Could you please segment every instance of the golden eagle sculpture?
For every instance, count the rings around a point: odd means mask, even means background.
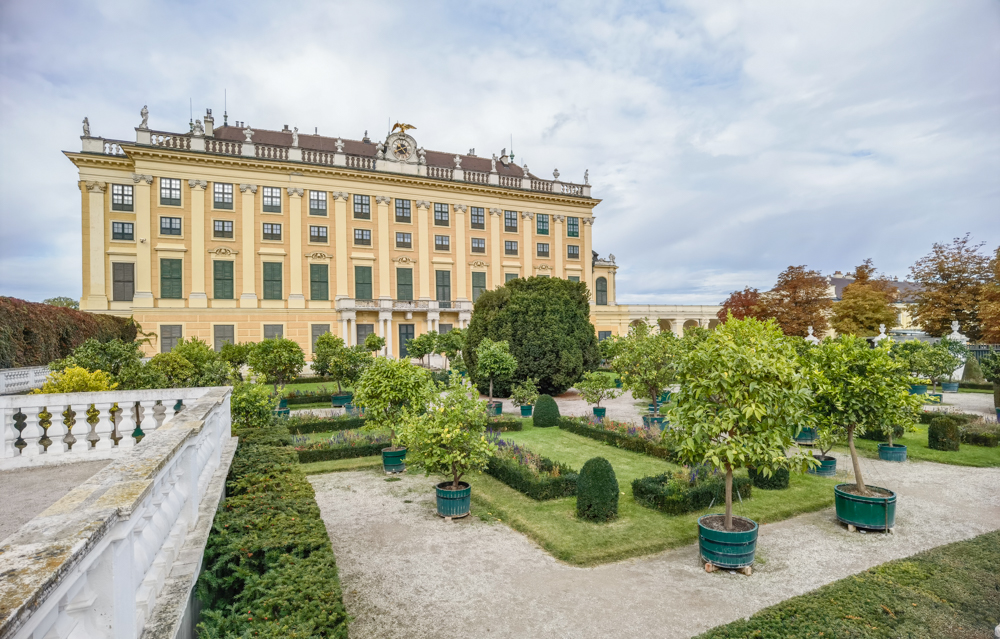
[[[401,133],[405,133],[407,130],[416,129],[416,127],[412,125],[396,122],[390,132],[390,134],[394,132],[398,129]]]

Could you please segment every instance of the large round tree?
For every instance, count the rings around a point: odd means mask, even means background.
[[[589,293],[584,283],[551,278],[532,277],[527,279],[516,279],[495,290],[483,293],[477,300],[469,327],[463,354],[469,371],[476,371],[476,350],[480,341],[486,337],[496,341],[507,341],[519,365],[510,382],[537,377],[539,392],[554,395],[563,393],[582,377],[583,373],[595,369],[601,360],[594,327],[590,322]],[[511,383],[494,385],[494,395],[508,396]],[[473,378],[481,393],[488,390],[489,380]]]

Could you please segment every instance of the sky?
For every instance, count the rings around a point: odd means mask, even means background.
[[[907,277],[909,267],[934,245],[968,233],[992,252],[1000,242],[1000,3],[995,0],[922,1],[908,0],[629,2],[402,2],[199,2],[3,0],[0,4],[0,237],[0,294],[32,300],[81,294],[80,193],[75,169],[61,151],[80,151],[81,120],[88,116],[93,136],[132,140],[145,103],[151,129],[187,132],[191,106],[198,118],[208,109],[265,130],[288,126],[350,138],[383,138],[390,120],[412,123],[418,144],[428,149],[488,156],[506,146],[537,175],[579,182],[587,169],[596,199],[593,250],[617,256],[619,303],[716,304],[745,285],[769,289],[782,269],[802,263],[825,274],[850,270],[868,257],[889,276]]]

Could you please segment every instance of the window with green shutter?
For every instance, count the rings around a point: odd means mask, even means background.
[[[478,298],[486,289],[486,272],[472,272],[472,301],[475,302]]]
[[[234,270],[232,261],[213,261],[213,274],[214,284],[213,293],[215,299],[234,299]]]
[[[413,301],[413,270],[410,268],[397,268],[397,300],[406,301]]]
[[[324,301],[329,299],[329,278],[328,274],[329,268],[327,264],[310,264],[310,299]]]
[[[440,302],[448,302],[449,306],[440,305],[441,308],[446,308],[450,307],[451,295],[451,284],[450,271],[437,270],[435,271],[436,281],[436,299]]]
[[[263,299],[268,300],[278,300],[282,299],[282,277],[283,263],[263,262]]]
[[[355,266],[355,299],[362,300],[372,300],[372,267],[366,266]]]
[[[567,217],[567,237],[579,237],[579,217]]]
[[[178,299],[182,298],[182,259],[160,259],[161,283],[160,297],[166,299]]]

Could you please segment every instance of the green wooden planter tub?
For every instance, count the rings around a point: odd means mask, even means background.
[[[593,407],[593,413],[596,418],[600,419],[604,419],[606,412],[606,407]]]
[[[452,485],[452,481],[446,481],[436,485],[437,509],[438,515],[442,517],[463,517],[469,514],[471,506],[471,486],[465,482],[458,482],[463,487],[458,490],[451,490],[446,488]]]
[[[891,447],[888,443],[879,443],[878,448],[879,458],[886,461],[899,462],[905,462],[907,458],[907,447],[904,445],[893,444]]]
[[[531,417],[532,415],[533,405],[520,405],[520,411],[521,417]]]
[[[347,393],[340,395],[335,395],[331,396],[331,406],[336,408],[339,407],[343,407],[348,404],[350,404],[353,399],[353,393]]]
[[[664,425],[664,420],[663,416],[653,415],[643,415],[642,417],[643,425],[648,428],[652,427],[654,425],[658,426],[662,432]]]
[[[942,392],[951,393],[957,393],[959,388],[959,383],[957,382],[952,383],[951,381],[947,383],[941,383]]]
[[[865,529],[887,531],[894,527],[894,523],[896,507],[896,493],[889,491],[889,495],[862,496],[845,492],[842,488],[854,484],[841,484],[835,487],[835,507],[838,520],[846,524]],[[879,487],[868,485],[870,489]]]
[[[493,402],[488,404],[488,415],[493,416],[498,416],[502,414],[502,402]]]
[[[910,386],[910,391],[909,389],[910,394],[914,394],[919,395],[926,394],[927,390],[927,385],[923,384],[914,384]]]
[[[405,458],[407,450],[405,448],[394,450],[390,447],[382,449],[383,468],[386,473],[399,473],[405,471]]]
[[[814,445],[816,438],[816,430],[813,428],[801,428],[799,434],[794,437],[796,443],[804,445]]]
[[[807,472],[819,476],[828,477],[832,477],[836,475],[836,470],[837,462],[836,458],[830,456],[814,455],[814,458],[821,464],[817,467],[810,467]]]
[[[701,521],[707,517],[724,516],[719,514],[701,516],[698,521],[699,535],[699,551],[702,558],[706,563],[726,569],[737,569],[747,567],[753,564],[759,527],[755,521],[734,516],[734,519],[743,519],[754,524],[752,530],[746,531],[721,531],[706,527]]]

